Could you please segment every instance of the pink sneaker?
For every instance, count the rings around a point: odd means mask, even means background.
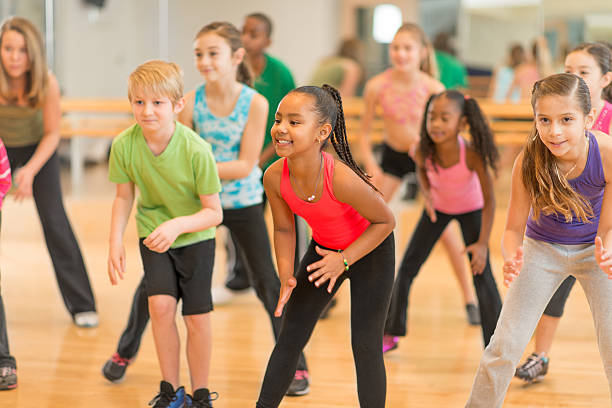
[[[384,335],[383,338],[383,353],[386,353],[397,348],[398,346],[399,341],[399,337],[390,335]]]

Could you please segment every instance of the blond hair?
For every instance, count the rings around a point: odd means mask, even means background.
[[[425,33],[420,26],[414,23],[404,23],[397,31],[395,35],[397,35],[402,32],[408,32],[416,36],[417,39],[426,50],[427,55],[423,58],[419,66],[420,70],[437,79],[439,78],[439,72],[433,48]]]
[[[157,96],[165,96],[169,98],[173,105],[177,103],[183,95],[183,86],[182,71],[178,65],[172,62],[168,62],[159,60],[153,60],[144,63],[137,67],[130,75],[128,79],[128,98],[131,101],[137,91],[148,93]]]
[[[567,222],[572,222],[575,216],[580,222],[590,222],[594,215],[593,210],[588,200],[573,189],[558,167],[557,161],[553,155],[540,139],[535,123],[536,119],[534,116],[534,126],[531,134],[524,148],[524,155],[521,170],[522,181],[529,195],[534,219],[538,219],[541,213],[546,215],[559,214],[563,216]],[[572,74],[555,74],[534,83],[531,102],[534,113],[536,115],[536,103],[542,96],[568,96],[575,100],[585,116],[591,111],[591,103],[588,87],[582,78]]]
[[[27,76],[26,87],[24,91],[24,97],[28,105],[34,107],[38,107],[42,105],[45,97],[48,85],[48,71],[42,38],[38,29],[29,21],[23,18],[17,17],[11,17],[4,21],[0,29],[0,45],[5,35],[8,31],[14,31],[20,34],[24,37],[30,67],[26,74]],[[17,103],[17,96],[10,93],[9,80],[6,71],[2,63],[0,62],[1,67],[0,72],[0,96],[10,103]]]

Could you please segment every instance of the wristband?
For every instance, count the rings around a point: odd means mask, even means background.
[[[338,251],[338,252],[342,257],[343,259],[345,273],[347,271],[349,271],[349,265],[347,260],[344,256],[343,252],[340,248]]]

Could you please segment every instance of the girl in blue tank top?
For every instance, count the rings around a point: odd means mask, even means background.
[[[507,293],[495,332],[481,359],[467,407],[501,407],[516,366],[550,298],[562,282],[571,274],[579,281],[589,302],[594,319],[600,352],[609,384],[612,384],[612,253],[608,249],[612,244],[612,207],[604,205],[612,199],[612,190],[605,188],[612,179],[612,144],[608,136],[598,131],[589,131],[594,119],[588,87],[584,80],[572,74],[557,74],[536,82],[533,89],[534,129],[524,148],[515,161],[512,176],[512,187],[507,221],[502,241],[504,283],[511,286]]]

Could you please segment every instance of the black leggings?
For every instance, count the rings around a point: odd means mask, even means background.
[[[315,251],[316,242],[312,241],[304,257],[296,274],[297,284],[287,304],[280,335],[269,360],[257,405],[258,408],[267,408],[278,407],[290,384],[301,352],[307,343],[322,312],[345,279],[351,279],[351,326],[352,346],[357,376],[358,395],[361,407],[374,408],[384,408],[386,395],[386,375],[382,352],[382,338],[385,318],[388,309],[393,282],[394,268],[394,234],[390,234],[377,248],[351,266],[349,271],[339,278],[331,294],[327,292],[327,284],[318,288],[307,279],[306,266],[322,258]]]
[[[559,318],[563,315],[564,307],[574,285],[576,281],[576,278],[572,276],[568,276],[554,293],[545,310],[544,314],[548,316]]]
[[[455,218],[460,224],[464,241],[466,246],[476,242],[479,236],[481,224],[482,210],[456,215],[451,215],[436,211],[437,223],[432,223],[425,210],[413,234],[398,271],[385,329],[386,334],[397,336],[406,336],[408,299],[411,286],[421,267],[428,257],[433,247],[450,221]],[[502,304],[500,296],[491,270],[488,252],[486,265],[481,275],[473,275],[473,282],[478,300],[479,306],[484,344],[486,346],[494,332]]]
[[[236,239],[248,264],[247,271],[250,282],[260,300],[263,304],[271,320],[274,337],[278,338],[281,327],[281,318],[273,317],[280,291],[280,283],[273,263],[269,239],[263,215],[263,204],[259,204],[239,209],[223,209],[223,223],[231,232]],[[133,358],[139,349],[141,338],[149,318],[146,288],[144,278],[135,293],[127,326],[121,336],[117,350],[118,354],[124,358]],[[300,357],[298,369],[306,370],[307,368],[303,353]]]
[[[52,261],[60,291],[67,309],[73,315],[80,312],[95,311],[95,301],[80,249],[67,217],[63,204],[59,174],[59,160],[55,152],[40,170],[33,180],[33,196],[41,223],[48,251]],[[30,159],[36,149],[37,145],[22,147],[6,147],[7,154],[14,173]]]

